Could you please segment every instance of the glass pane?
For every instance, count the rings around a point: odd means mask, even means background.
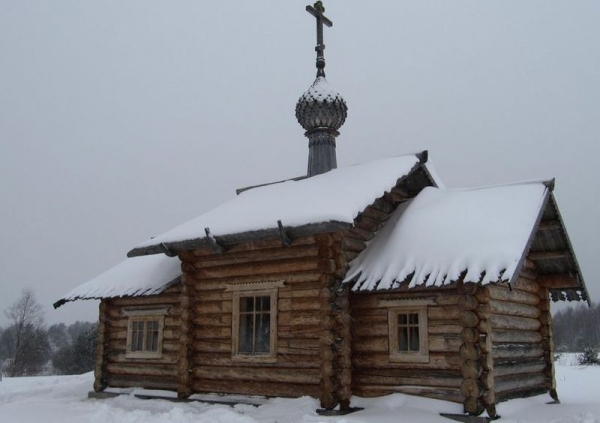
[[[144,351],[157,351],[158,347],[158,327],[159,325],[158,320],[153,320],[149,321],[146,321],[146,336],[145,340]]]
[[[132,334],[131,351],[143,351],[143,321],[133,321],[132,324]]]
[[[255,352],[258,353],[269,353],[270,349],[270,314],[263,314],[257,315],[256,345]]]
[[[398,314],[398,324],[402,325],[406,325],[407,323],[407,315],[405,314]]]
[[[241,299],[240,297],[240,302],[239,311],[242,312],[253,312],[254,310],[254,297],[242,297]]]
[[[252,314],[239,315],[239,331],[238,335],[239,339],[238,350],[239,353],[253,353],[253,342],[254,324],[253,326],[254,315]]]
[[[409,344],[408,339],[408,329],[405,327],[399,327],[398,330],[398,351],[408,351]]]
[[[418,352],[419,350],[419,330],[418,326],[414,327],[409,327],[410,333],[409,331],[410,335],[409,337],[410,341],[410,351],[414,351]]]
[[[418,325],[418,313],[413,313],[409,314],[409,324],[414,325]]]
[[[270,311],[270,296],[265,296],[263,297],[259,297],[257,298],[257,302],[260,302],[260,307],[258,307],[258,310],[263,311]]]

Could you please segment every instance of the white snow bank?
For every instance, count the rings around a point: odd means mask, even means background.
[[[411,274],[410,287],[423,284],[430,286],[440,286],[458,279],[462,271],[466,271],[465,282],[479,282],[484,272],[482,283],[511,279],[533,230],[547,191],[546,186],[542,182],[520,184],[472,189],[441,189],[428,187],[412,200],[401,205],[392,215],[384,227],[367,247],[351,264],[345,280],[349,282],[357,278],[354,291],[383,290],[395,288]]]
[[[348,223],[353,223],[355,217],[376,199],[395,186],[398,179],[408,174],[420,160],[414,155],[407,155],[375,161],[364,164],[335,169],[320,175],[297,181],[288,181],[251,189],[243,192],[235,198],[205,213],[194,219],[137,246],[141,248],[171,242],[191,240],[205,237],[205,228],[209,228],[213,237],[279,227],[276,221],[281,220],[284,226],[292,227],[308,224],[334,221]]]
[[[83,422],[102,423],[197,423],[205,422],[250,423],[273,423],[277,422],[296,423],[396,423],[400,422],[447,423],[452,422],[438,415],[442,413],[461,413],[462,405],[447,402],[396,394],[378,398],[365,398],[353,397],[351,405],[365,408],[361,411],[341,417],[321,417],[314,412],[319,406],[318,401],[308,397],[293,399],[276,398],[267,400],[264,406],[239,405],[232,407],[191,402],[187,403],[178,403],[161,400],[144,400],[129,396],[103,400],[87,399],[87,392],[93,387],[93,373],[78,376],[61,376],[18,378],[5,378],[0,383],[0,421],[14,423],[79,423]],[[600,366],[581,367],[571,366],[557,366],[556,371],[557,386],[561,404],[551,405],[545,404],[551,399],[547,394],[530,398],[513,400],[499,404],[497,408],[502,423],[600,423],[600,403],[597,398],[600,387]]]
[[[181,275],[181,263],[177,257],[170,257],[162,255],[145,256],[130,258],[124,261],[91,280],[75,288],[61,298],[65,301],[72,301],[80,299],[97,299],[127,296],[134,296],[151,295],[159,293],[166,289],[172,281]]]

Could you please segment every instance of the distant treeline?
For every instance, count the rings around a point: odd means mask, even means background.
[[[554,314],[553,318],[554,336],[554,343],[556,352],[582,352],[589,347],[596,349],[600,349],[600,302],[589,307],[586,305],[580,305],[574,306],[561,310]]]
[[[12,377],[45,374],[79,374],[93,370],[97,327],[97,323],[85,322],[77,322],[67,326],[63,323],[53,325],[46,327],[40,305],[37,301],[32,290],[24,289],[19,299],[4,312],[11,324],[6,327],[0,327],[0,360],[1,370],[4,375]]]

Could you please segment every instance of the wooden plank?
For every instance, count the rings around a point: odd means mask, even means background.
[[[463,343],[459,335],[429,335],[429,351],[432,352],[445,351],[454,352],[458,352],[460,347]]]
[[[461,377],[440,377],[436,375],[429,377],[425,375],[421,377],[408,377],[381,375],[382,374],[375,375],[369,374],[366,372],[355,372],[354,377],[355,385],[384,385],[395,386],[404,385],[424,387],[446,387],[460,388],[463,378]]]
[[[549,260],[564,259],[570,257],[570,252],[563,250],[558,251],[547,251],[531,252],[528,254],[528,258],[533,261],[542,260]]]
[[[307,257],[317,257],[319,254],[319,246],[314,244],[284,247],[280,244],[277,248],[273,248],[261,250],[250,250],[234,253],[228,251],[226,254],[201,258],[188,263],[192,264],[197,269],[249,263],[253,263],[258,261],[292,259]]]
[[[158,389],[176,391],[178,387],[178,379],[177,377],[149,376],[141,376],[137,378],[131,378],[124,375],[107,375],[106,380],[109,387],[120,387],[124,388],[131,387],[142,387],[148,389]]]
[[[397,368],[414,369],[455,370],[460,369],[462,361],[458,353],[447,353],[431,352],[429,355],[429,363],[401,363],[389,361],[389,351],[383,351],[374,352],[370,351],[366,352],[357,352],[355,349],[352,356],[352,362],[356,369],[379,368]]]

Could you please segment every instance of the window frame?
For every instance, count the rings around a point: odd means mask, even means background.
[[[277,347],[277,318],[278,290],[276,286],[268,289],[239,289],[233,291],[232,300],[232,360],[240,362],[251,362],[272,363],[276,363]],[[249,297],[270,297],[270,315],[269,352],[265,354],[253,354],[243,353],[239,351],[240,306],[240,299]]]
[[[429,363],[428,319],[427,316],[427,305],[421,305],[416,304],[412,305],[393,307],[388,309],[389,346],[389,358],[390,362],[407,363]],[[408,314],[413,313],[418,314],[419,351],[400,351],[398,348],[398,316],[402,314]]]
[[[168,307],[162,307],[160,308],[136,308],[126,309],[122,312],[128,317],[127,328],[126,353],[125,354],[126,359],[161,359],[163,354],[164,322],[166,313],[168,314]],[[152,350],[132,351],[133,335],[133,326],[134,322],[144,322],[144,332],[143,343],[144,349],[146,342],[146,333],[147,335],[146,324],[151,321],[158,321],[157,347],[156,351]]]

